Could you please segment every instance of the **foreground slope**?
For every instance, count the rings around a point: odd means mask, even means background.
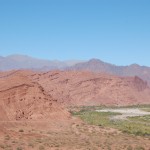
[[[31,81],[27,76],[32,73],[31,72],[23,71],[10,71],[12,72],[8,72],[0,73],[0,119],[3,120],[37,120],[42,119],[46,120],[52,118],[56,118],[61,119],[69,117],[69,113],[63,108],[58,104],[56,99],[53,99],[51,95],[46,93],[44,89],[37,83]]]
[[[114,76],[107,74],[101,74],[88,72],[72,71],[49,71],[51,72],[43,73],[36,73],[32,75],[32,79],[34,82],[38,82],[44,89],[47,93],[51,94],[53,98],[58,100],[58,102],[64,105],[70,106],[75,105],[73,106],[84,105],[88,106],[91,105],[122,105],[145,104],[149,104],[150,102],[150,89],[145,81],[136,76],[134,77],[120,77]]]

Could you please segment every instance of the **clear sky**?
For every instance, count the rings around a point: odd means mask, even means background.
[[[61,60],[76,59],[86,60],[92,58],[98,58],[104,61],[119,65],[127,65],[133,63],[150,66],[150,0],[0,0],[0,55],[4,56],[12,54],[25,54],[36,57],[54,60],[55,59]]]

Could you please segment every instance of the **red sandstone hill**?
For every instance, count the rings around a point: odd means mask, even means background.
[[[92,59],[88,61],[75,60],[65,61],[59,61],[55,60],[53,61],[49,60],[45,60],[29,57],[31,56],[21,55],[9,55],[11,56],[4,57],[0,56],[0,70],[3,71],[15,69],[28,69],[38,71],[48,71],[57,69],[61,70],[65,70],[84,71],[88,71],[98,73],[106,73],[119,76],[138,76],[144,80],[146,80],[150,86],[150,67],[146,66],[141,66],[137,64],[132,64],[128,66],[120,66],[114,65],[110,63],[105,62],[98,59]]]
[[[58,120],[62,119],[65,120],[71,118],[65,107],[66,106],[79,106],[83,105],[87,106],[94,105],[122,105],[145,104],[150,104],[150,89],[145,81],[144,81],[138,77],[119,77],[106,74],[93,73],[89,72],[65,71],[36,72],[35,72],[24,70],[20,71],[0,72],[0,120],[8,121],[17,120],[50,120],[48,119]]]
[[[138,76],[144,80],[146,80],[149,84],[150,86],[150,67],[145,66],[141,66],[137,64],[133,64],[128,66],[118,66],[108,63],[102,61],[98,59],[92,59],[86,62],[83,62],[76,64],[75,65],[68,68],[67,69],[67,70],[82,71],[88,71],[92,72],[103,73],[103,72],[106,73],[119,76]]]
[[[56,118],[61,119],[69,117],[69,113],[63,108],[59,106],[56,99],[53,98],[50,94],[46,93],[42,86],[41,86],[36,82],[31,81],[29,77],[28,76],[32,73],[29,71],[12,71],[10,72],[6,72],[0,73],[0,120],[8,120],[28,120],[49,119]]]
[[[37,73],[32,75],[32,80],[39,83],[47,93],[51,94],[53,98],[58,100],[59,103],[65,105],[69,106],[76,105],[122,105],[145,104],[150,104],[150,89],[145,81],[136,76],[134,77],[122,77],[114,76],[106,74],[93,73],[89,72],[73,71],[50,71],[52,72],[42,73]]]

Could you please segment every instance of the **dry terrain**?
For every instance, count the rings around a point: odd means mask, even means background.
[[[0,72],[0,149],[11,150],[78,150],[76,149],[85,150],[123,150],[121,149],[130,150],[150,150],[150,136],[139,136],[132,134],[124,133],[120,130],[105,126],[93,125],[87,123],[82,120],[78,116],[74,116],[71,112],[73,111],[73,107],[79,106],[106,105],[108,106],[113,105],[117,106],[119,105],[144,104],[150,104],[150,90],[148,85],[138,77],[119,77],[106,74],[98,74],[87,72],[65,71],[35,72],[26,70],[19,71]]]
[[[1,122],[1,126],[6,128],[1,128],[0,133],[0,149],[12,150],[69,150],[96,150],[131,150],[129,149],[138,150],[149,150],[150,146],[150,139],[146,137],[135,136],[123,133],[115,129],[110,128],[106,128],[93,125],[88,125],[81,123],[76,120],[73,120],[77,123],[67,124],[68,125],[59,123],[59,124],[50,121],[48,122]]]
[[[44,88],[46,92],[51,94],[53,98],[57,99],[59,103],[69,106],[79,106],[85,105],[83,106],[102,105],[126,105],[145,104],[149,104],[150,102],[150,89],[145,81],[144,81],[138,77],[122,77],[114,76],[107,74],[102,74],[80,71],[82,72],[72,71],[52,71],[48,72],[42,73],[37,73],[32,75],[32,79],[33,81],[38,83],[39,84]]]

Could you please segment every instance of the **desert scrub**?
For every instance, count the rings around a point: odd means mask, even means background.
[[[24,130],[22,129],[20,129],[19,132],[24,132]]]
[[[1,144],[0,143],[0,148],[5,149],[5,146]]]
[[[114,127],[119,129],[125,133],[127,133],[136,135],[140,136],[138,135],[143,136],[150,136],[150,127],[149,125],[141,124],[138,122],[132,122],[125,120],[123,121],[118,121],[118,122]]]
[[[23,150],[23,148],[21,147],[17,147],[16,150]]]
[[[39,148],[39,150],[45,150],[44,146],[40,145]]]
[[[29,143],[28,146],[34,148],[34,144],[33,143]]]
[[[107,112],[103,112],[87,111],[81,111],[73,114],[77,116],[78,116],[87,123],[89,124],[101,126],[109,126],[111,124],[115,124],[115,121],[109,119],[110,117],[115,115],[119,115],[120,113]]]
[[[141,146],[139,146],[134,149],[135,150],[145,150],[145,148]]]
[[[129,146],[128,145],[127,150],[133,150],[132,146]]]
[[[36,140],[37,143],[42,143],[43,141],[43,140],[39,138],[37,139]]]
[[[10,136],[8,135],[6,135],[5,138],[5,140],[10,140]]]
[[[148,112],[150,112],[150,107],[148,108],[141,108],[141,110]]]
[[[127,118],[133,121],[136,121],[147,124],[147,123],[150,124],[150,115],[144,115],[146,116],[141,116],[131,117]]]
[[[134,120],[135,121],[125,120],[115,120],[109,119],[113,117],[112,116],[118,115],[121,113],[106,112],[102,112],[90,111],[85,109],[78,112],[73,113],[73,115],[80,117],[83,121],[87,123],[92,125],[96,125],[102,127],[110,127],[118,129],[123,132],[125,133],[143,136],[150,136],[150,126],[148,120],[149,122],[149,116],[144,116],[140,118],[136,117],[132,118],[129,118]],[[148,124],[143,123],[143,119],[144,120],[148,122]]]

